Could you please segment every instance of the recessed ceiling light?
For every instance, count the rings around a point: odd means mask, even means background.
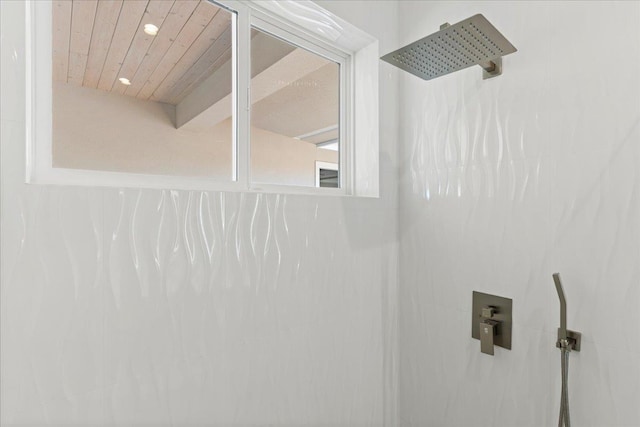
[[[144,27],[144,31],[145,33],[153,36],[157,35],[158,31],[158,27],[153,24],[145,24]]]
[[[127,85],[131,85],[131,83],[129,79],[122,77],[118,79],[120,80],[119,81],[123,84],[129,86]]]

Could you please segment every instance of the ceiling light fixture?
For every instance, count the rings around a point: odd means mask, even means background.
[[[128,86],[132,84],[131,83],[129,79],[122,77],[118,79],[120,80],[119,81],[123,84]]]
[[[157,35],[159,29],[158,28],[158,27],[153,24],[145,24],[144,27],[144,32],[149,35],[153,36]]]

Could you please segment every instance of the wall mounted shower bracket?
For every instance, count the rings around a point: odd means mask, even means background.
[[[483,68],[483,79],[487,79],[492,78],[498,76],[502,74],[502,58],[500,57],[489,61],[478,64]]]
[[[574,351],[580,352],[581,346],[581,333],[570,330],[567,330],[567,340],[569,347]],[[556,343],[556,348],[562,348],[561,339],[560,340],[561,331],[558,327],[558,339]]]
[[[569,355],[572,350],[576,351],[580,351],[581,343],[581,334],[567,329],[567,307],[566,300],[559,273],[553,273],[553,277],[560,304],[560,326],[558,329],[558,338],[555,346],[561,349],[561,378],[562,384],[558,427],[570,427],[569,395],[568,390],[568,379]]]
[[[559,273],[555,273],[552,275],[560,303],[560,326],[558,329],[558,336],[556,344],[556,348],[564,348],[563,346],[571,350],[579,352],[581,347],[581,333],[567,329],[567,309],[566,300]]]

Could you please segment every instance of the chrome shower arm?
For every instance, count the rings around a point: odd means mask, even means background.
[[[566,306],[566,301],[559,273],[554,273],[553,278],[558,295],[560,302],[560,328],[558,332],[558,339],[567,339],[567,322],[566,315],[567,311]]]

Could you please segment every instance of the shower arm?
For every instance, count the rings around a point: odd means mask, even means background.
[[[553,278],[560,302],[560,328],[558,328],[558,339],[555,346],[562,349],[567,349],[576,351],[580,351],[581,343],[581,333],[573,331],[567,329],[567,315],[566,300],[559,273],[554,273]]]

